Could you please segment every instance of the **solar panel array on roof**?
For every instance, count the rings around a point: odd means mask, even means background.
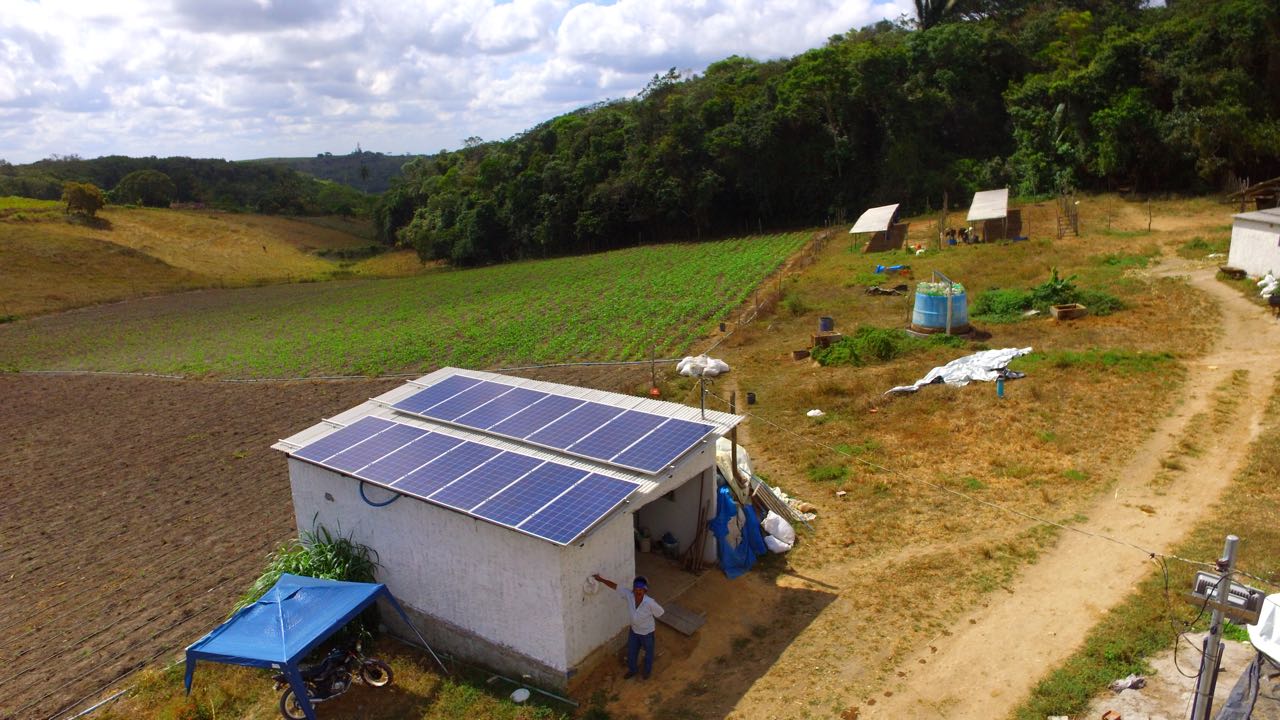
[[[563,545],[570,543],[615,509],[639,486],[633,483],[516,452],[512,452],[380,418],[366,417],[290,453],[294,457],[405,494]]]
[[[650,413],[459,375],[452,375],[396,403],[392,407],[405,413],[519,440],[574,455],[656,475],[707,437],[715,429],[712,425],[665,417]]]

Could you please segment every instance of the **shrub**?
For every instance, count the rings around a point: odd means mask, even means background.
[[[783,307],[793,316],[801,316],[808,312],[810,308],[798,294],[792,293],[788,293],[782,300]]]
[[[859,366],[873,361],[886,362],[926,348],[939,346],[960,347],[966,343],[962,338],[941,334],[920,338],[912,336],[898,329],[869,326],[860,326],[854,333],[825,348],[815,348],[812,357],[823,366],[842,365]]]
[[[374,582],[377,566],[376,551],[341,535],[335,537],[325,526],[317,526],[313,531],[303,531],[299,538],[281,546],[269,556],[267,568],[238,601],[235,610],[254,603],[286,573],[333,580],[360,582]]]
[[[1021,319],[1022,313],[1031,308],[1032,300],[1030,291],[1014,289],[997,289],[981,292],[975,299],[971,309],[971,315],[993,322],[1008,322]]]

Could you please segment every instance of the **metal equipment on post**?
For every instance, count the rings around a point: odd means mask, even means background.
[[[1195,692],[1195,700],[1190,720],[1208,720],[1211,709],[1217,674],[1222,656],[1223,644],[1221,640],[1224,611],[1229,595],[1231,583],[1230,578],[1234,566],[1238,536],[1228,535],[1225,542],[1223,558],[1219,559],[1217,563],[1219,571],[1224,574],[1216,581],[1216,590],[1213,594],[1213,609],[1209,631],[1204,643],[1204,650]]]

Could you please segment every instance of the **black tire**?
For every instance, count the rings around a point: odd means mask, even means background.
[[[364,683],[372,687],[383,687],[390,684],[393,678],[393,673],[389,665],[381,660],[374,659],[364,660],[361,669],[360,674]]]
[[[306,720],[306,715],[302,707],[297,701],[293,688],[290,686],[285,689],[280,698],[279,707],[282,716],[289,720]]]

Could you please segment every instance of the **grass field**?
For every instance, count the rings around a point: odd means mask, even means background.
[[[799,233],[698,244],[650,246],[602,254],[459,271],[443,270],[396,280],[353,280],[198,293],[94,309],[7,325],[0,334],[0,366],[24,369],[84,369],[248,376],[290,376],[336,373],[375,373],[426,368],[447,364],[476,367],[576,360],[645,359],[655,347],[659,354],[681,351],[750,295],[752,288],[805,243],[808,235]]]
[[[1189,587],[1196,568],[1173,561],[1166,576],[1162,569],[1155,569],[1126,602],[1107,613],[1090,634],[1084,646],[1040,684],[1017,712],[1017,720],[1039,720],[1047,715],[1079,715],[1098,692],[1099,688],[1130,673],[1150,674],[1147,658],[1172,646],[1177,633],[1188,629],[1188,622],[1196,616],[1196,608],[1182,601],[1182,589]],[[1275,573],[1274,558],[1280,557],[1280,529],[1276,511],[1280,506],[1280,491],[1275,484],[1275,469],[1280,462],[1280,395],[1275,396],[1267,409],[1266,429],[1252,447],[1248,465],[1238,474],[1218,505],[1210,510],[1194,529],[1190,537],[1171,552],[1182,557],[1215,557],[1220,555],[1225,527],[1245,541],[1238,570]],[[1191,651],[1188,672],[1193,672],[1199,655]],[[1229,688],[1218,684],[1219,704]],[[1208,621],[1204,616],[1195,630],[1203,630]],[[1259,586],[1258,582],[1242,577],[1239,582]],[[1265,592],[1275,588],[1262,586]]]
[[[240,286],[329,279],[336,276],[371,274],[401,275],[419,271],[415,265],[393,266],[382,260],[366,268],[366,261],[347,261],[322,254],[370,247],[368,223],[332,218],[303,219],[203,211],[109,207],[99,212],[100,223],[69,222],[59,202],[0,197],[0,316],[26,317],[100,303],[198,288]]]

